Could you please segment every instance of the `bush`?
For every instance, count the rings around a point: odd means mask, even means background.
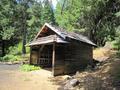
[[[22,54],[21,50],[22,52],[22,43],[21,42],[17,44],[17,45],[9,47],[8,54],[17,55],[18,55]]]
[[[28,72],[29,71],[40,70],[41,68],[37,66],[26,64],[20,66],[20,70],[23,71]]]
[[[3,57],[0,57],[0,61],[4,60],[3,59]]]
[[[6,54],[2,59],[1,57],[0,61],[13,61],[24,60],[28,60],[29,56],[30,48],[28,47],[26,47],[26,53],[27,53],[24,57],[20,56],[22,55],[22,42],[20,42],[14,46],[10,46],[7,52],[7,56]]]
[[[9,55],[5,55],[2,60],[3,61],[12,61],[10,62],[15,61],[19,60],[19,58],[20,57],[12,55],[8,54]]]
[[[115,40],[113,41],[112,42],[112,48],[116,50],[119,50],[120,47],[118,42]]]
[[[17,55],[21,55],[22,53],[22,42],[19,42],[17,45],[9,47],[8,54]],[[30,52],[30,48],[28,47],[26,47],[26,53],[29,53]]]

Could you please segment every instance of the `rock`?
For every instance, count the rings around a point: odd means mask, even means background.
[[[74,86],[78,85],[79,81],[77,79],[73,79],[71,80],[70,81],[70,85]]]
[[[72,79],[70,80],[65,84],[64,89],[65,90],[73,89],[75,86],[79,84],[79,81],[76,79]]]

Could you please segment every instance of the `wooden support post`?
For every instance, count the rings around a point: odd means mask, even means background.
[[[37,64],[40,64],[40,60],[41,54],[42,51],[45,46],[46,45],[41,45],[43,46],[39,47],[38,56]]]
[[[41,64],[40,63],[39,58],[40,60],[40,49],[41,47],[39,45],[39,49],[37,55],[37,65]]]
[[[53,44],[53,48],[52,61],[52,71],[53,77],[54,75],[55,71],[54,73],[55,65],[55,43]]]

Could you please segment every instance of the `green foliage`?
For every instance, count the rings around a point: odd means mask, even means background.
[[[0,3],[0,29],[1,33],[0,31],[0,37],[1,35],[3,39],[9,39],[13,36],[16,29],[14,23],[15,21],[12,19],[15,18],[14,9],[12,8],[15,8],[16,2],[15,4],[14,0],[8,1],[10,0],[1,0]]]
[[[22,52],[22,43],[21,42],[17,44],[17,45],[9,47],[8,54],[18,55],[22,54],[21,50]]]
[[[3,57],[0,57],[0,61],[3,61]]]
[[[120,17],[120,10],[119,12],[118,12],[114,14],[118,17]]]
[[[55,24],[54,12],[53,11],[51,3],[50,4],[49,0],[44,0],[43,5],[44,5],[42,9],[42,13],[41,20],[42,26],[45,22],[49,23],[51,23]]]
[[[116,36],[114,41],[112,41],[113,45],[113,48],[119,51],[117,52],[120,52],[120,26],[118,26],[114,29],[116,29],[116,35],[115,33]]]
[[[119,51],[120,49],[120,44],[119,46],[120,42],[120,39],[115,39],[117,40],[112,41],[112,48]]]
[[[29,71],[40,70],[41,68],[37,66],[26,64],[20,66],[20,70],[23,71],[28,72]]]
[[[114,40],[116,41],[115,48],[120,48],[119,43],[120,36],[119,31],[120,31],[119,27],[120,23],[120,1],[116,0],[58,0],[57,6],[54,12],[51,2],[48,0],[39,1],[35,0],[1,0],[0,3],[0,38],[3,39],[17,39],[24,42],[21,42],[17,45],[15,45],[9,48],[9,52],[7,53],[14,55],[21,55],[21,53],[26,51],[26,49],[28,54],[29,52],[29,48],[25,48],[26,41],[28,42],[32,40],[45,22],[56,24],[56,23],[61,27],[65,28],[66,30],[71,31],[82,33],[86,35],[95,43],[99,46],[103,46],[104,45],[106,41],[110,41]]]
[[[55,24],[55,21],[53,9],[51,3],[50,4],[49,0],[45,0],[42,2],[34,2],[34,3],[31,7],[27,9],[27,13],[29,14],[29,19],[27,21],[27,26],[28,24],[27,30],[28,28],[27,33],[28,31],[27,36],[27,40],[29,41],[33,40],[33,39],[37,33],[43,25],[43,24],[47,22],[47,23],[51,23]]]
[[[80,13],[81,1],[79,0],[68,0],[70,1],[67,0],[65,3],[65,7],[66,8],[62,9],[63,7],[62,6],[64,2],[62,1],[64,0],[60,1],[59,1],[57,5],[57,7],[55,13],[56,21],[60,27],[66,28],[67,30],[72,31],[76,29],[81,29],[77,27],[74,26],[77,25],[76,23],[80,15]]]
[[[21,51],[24,55],[26,53],[26,49],[25,44],[26,46],[26,41],[28,42],[32,40],[33,40],[34,37],[45,22],[50,22],[54,23],[55,22],[54,18],[54,14],[51,3],[47,0],[44,0],[44,2],[40,1],[39,2],[35,0],[5,0],[1,0],[0,3],[0,38],[6,40],[6,39],[10,40],[15,39],[22,41],[23,41],[21,45],[22,45],[22,50],[20,46],[20,49],[19,46],[13,47],[13,51],[11,46],[11,49],[10,47],[11,52],[14,52],[14,54],[21,54]],[[29,50],[27,47],[27,52],[29,52]],[[18,51],[17,49],[16,47],[18,47]]]
[[[102,46],[104,45],[106,41],[110,40],[114,40],[116,30],[115,32],[115,29],[118,24],[119,26],[119,14],[120,6],[119,8],[120,2],[120,1],[114,0],[95,0],[60,0],[57,5],[56,11],[55,13],[56,21],[58,24],[60,26],[68,30],[73,31],[83,32],[86,35],[95,43],[100,46]],[[80,31],[83,30],[85,31]]]
[[[8,50],[8,54],[17,55],[22,55],[22,42],[20,42],[14,46],[10,46]],[[26,52],[29,53],[30,52],[30,48],[28,47],[26,47]]]
[[[113,49],[118,50],[119,46],[118,48],[118,44],[116,40],[114,41],[112,41],[112,47]]]
[[[22,56],[22,42],[20,42],[14,46],[10,46],[8,50],[6,55],[2,58],[1,59],[0,61],[17,61],[24,60],[28,60],[29,56],[30,49],[28,46],[26,49],[27,54],[23,57]]]
[[[2,59],[2,61],[11,61],[9,62],[17,61],[21,58],[18,56],[11,55],[9,54],[10,55],[5,55]]]

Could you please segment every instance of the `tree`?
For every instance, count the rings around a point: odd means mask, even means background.
[[[14,16],[15,12],[14,9],[16,4],[15,0],[1,0],[0,3],[0,35],[2,38],[3,39],[8,39],[8,40],[13,36],[16,29],[14,24],[14,20],[15,14]]]
[[[48,23],[56,24],[55,21],[54,14],[51,2],[47,1],[49,0],[44,0],[44,2],[38,1],[40,2],[34,2],[34,3],[27,11],[30,15],[29,20],[27,20],[28,24],[27,22],[28,26],[28,34],[27,32],[28,36],[28,41],[30,41],[34,38],[36,34],[40,29],[43,25],[43,24],[47,22]]]
[[[101,46],[103,46],[107,40],[114,40],[115,34],[116,21],[118,21],[114,14],[120,10],[119,4],[120,6],[120,1],[116,0],[83,0],[68,0],[65,2],[67,3],[63,5],[63,1],[59,1],[57,5],[56,13],[55,14],[56,18],[56,22],[60,25],[59,26],[66,28],[67,30],[80,32],[84,32],[85,36],[86,35],[94,42],[98,45]],[[62,9],[62,13],[61,15],[61,11]]]
[[[43,9],[42,4],[41,2],[34,2],[34,3],[30,8],[29,7],[27,11],[29,15],[29,19],[27,21],[28,29],[27,36],[27,40],[28,42],[32,40],[35,36],[42,26],[42,20],[41,22],[42,16],[42,7]]]
[[[45,22],[51,23],[55,24],[55,21],[54,14],[51,2],[47,1],[49,0],[44,0],[44,2],[39,1],[35,0],[1,0],[0,3],[0,39],[8,39],[10,42],[13,39],[17,39],[18,42],[22,40],[22,54],[25,54],[26,52],[26,46],[25,48],[26,42],[27,42],[31,41],[42,26]],[[14,44],[16,44],[15,41]]]
[[[52,5],[48,0],[44,0],[43,4],[42,15],[41,19],[42,25],[47,22],[48,23],[56,24],[55,23],[55,19],[53,10]]]
[[[27,9],[29,8],[29,4],[32,2],[29,0],[30,1],[26,0],[20,0],[18,1],[17,10],[19,15],[16,16],[18,16],[17,19],[18,17],[18,22],[19,30],[21,31],[22,37],[22,54],[26,54],[26,46],[25,48],[26,43],[26,39],[27,27],[27,21],[29,14],[28,16]]]

